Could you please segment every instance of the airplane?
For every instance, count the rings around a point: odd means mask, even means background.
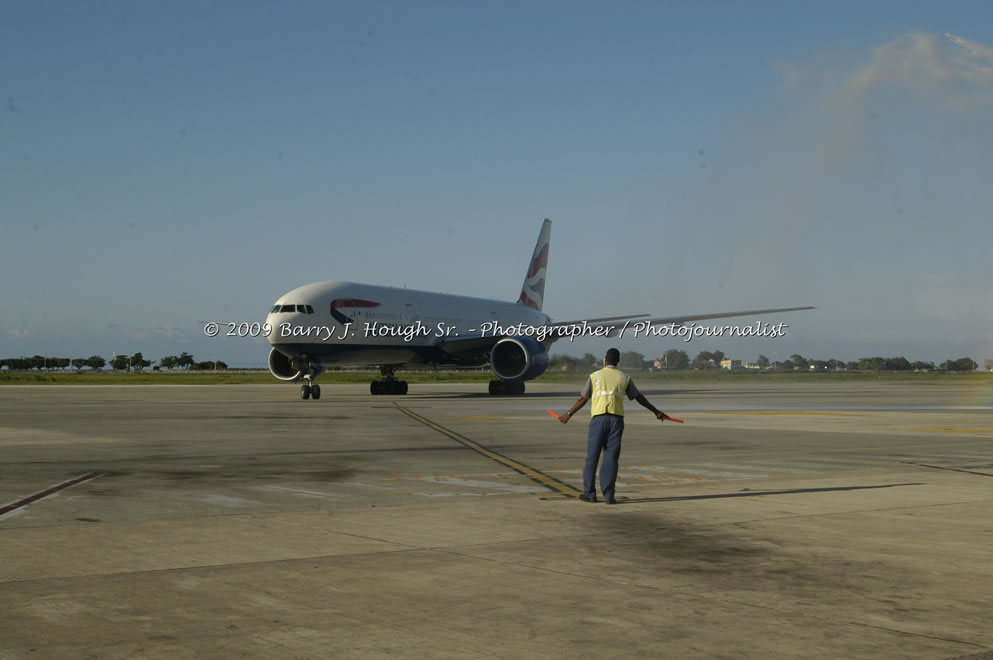
[[[548,367],[550,345],[558,339],[581,334],[606,337],[619,336],[633,319],[647,328],[662,325],[679,326],[689,321],[805,310],[813,307],[797,307],[650,318],[644,314],[555,322],[542,309],[552,221],[544,219],[518,300],[511,302],[343,281],[314,282],[291,290],[277,299],[265,319],[271,349],[267,360],[271,374],[282,381],[301,382],[301,399],[319,399],[322,391],[315,381],[330,365],[378,366],[382,379],[371,381],[370,392],[374,395],[402,395],[408,392],[408,382],[394,378],[396,370],[406,366],[490,367],[496,377],[489,382],[489,394],[523,395],[526,381],[539,377]]]

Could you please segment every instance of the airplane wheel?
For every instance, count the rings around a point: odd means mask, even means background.
[[[301,385],[301,399],[305,400],[309,399],[312,393],[310,385]]]
[[[372,395],[377,395],[381,394],[380,381],[372,381],[370,387],[370,391]]]
[[[311,395],[314,400],[320,399],[321,391],[320,386],[316,384],[311,386]]]
[[[499,380],[491,380],[489,383],[489,395],[495,395],[502,394],[504,389],[503,386],[503,381]]]
[[[525,392],[525,381],[519,381],[514,383],[513,388],[513,393],[517,395],[523,395]]]
[[[408,391],[408,382],[406,381],[400,381],[400,385],[401,385],[399,394],[406,395]]]

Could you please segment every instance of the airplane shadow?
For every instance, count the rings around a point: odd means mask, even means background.
[[[524,395],[491,395],[486,391],[462,393],[425,393],[423,397],[433,399],[474,399],[481,398],[495,400],[520,401],[524,401],[536,399],[555,398],[566,396],[578,397],[578,390],[568,390],[570,391],[557,392],[527,393]],[[397,400],[407,399],[408,395]]]
[[[570,389],[570,390],[534,393],[528,392],[523,395],[491,395],[485,391],[474,392],[448,393],[424,393],[420,395],[412,390],[410,394],[396,399],[405,399],[409,396],[424,396],[429,398],[446,399],[474,399],[479,398],[513,400],[523,401],[539,399],[558,398],[565,396],[578,398],[581,389]],[[638,389],[647,396],[659,396],[676,395],[688,393],[705,393],[709,390],[650,389]]]
[[[924,481],[911,483],[888,484],[878,485],[790,489],[785,489],[758,491],[745,490],[732,493],[723,493],[704,495],[695,495],[652,498],[633,498],[619,499],[617,504],[630,504],[658,502],[671,502],[746,497],[831,492],[838,492],[871,489],[878,489],[907,486],[925,485]]]

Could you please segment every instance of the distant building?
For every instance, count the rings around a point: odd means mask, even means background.
[[[726,369],[730,371],[736,371],[742,369],[742,361],[740,360],[724,359],[726,360],[721,360],[720,365],[721,369]]]

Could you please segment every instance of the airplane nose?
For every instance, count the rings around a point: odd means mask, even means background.
[[[280,343],[279,321],[273,313],[266,316],[265,327],[267,331],[267,340],[272,345]]]

